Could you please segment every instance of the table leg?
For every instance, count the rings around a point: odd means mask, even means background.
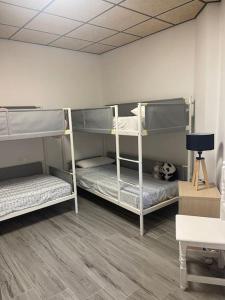
[[[187,282],[187,269],[186,258],[187,248],[186,244],[185,244],[180,241],[179,244],[179,252],[180,270],[180,288],[184,290],[186,289],[188,285]]]

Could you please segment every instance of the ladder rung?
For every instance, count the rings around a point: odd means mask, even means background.
[[[120,179],[119,182],[122,183],[128,184],[128,185],[139,188],[139,185],[128,182],[124,181]]]
[[[121,157],[117,157],[121,160],[127,161],[135,163],[139,163],[139,160],[134,160]]]

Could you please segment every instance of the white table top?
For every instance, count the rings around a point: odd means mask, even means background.
[[[195,216],[181,215],[176,215],[176,240],[181,241],[212,244],[225,245],[225,222],[220,219]]]

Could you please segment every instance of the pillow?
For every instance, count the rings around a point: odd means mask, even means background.
[[[145,116],[145,106],[141,106],[141,117],[144,118]],[[133,114],[137,116],[138,116],[138,107],[137,107],[131,110],[132,115]]]
[[[77,166],[81,168],[90,168],[100,166],[111,164],[115,162],[115,159],[114,159],[107,157],[96,157],[92,158],[81,160],[76,163],[76,167]]]

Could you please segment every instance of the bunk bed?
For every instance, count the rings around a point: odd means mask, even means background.
[[[112,105],[100,108],[76,110],[72,110],[73,128],[74,132],[98,133],[115,135],[116,147],[116,165],[110,165],[77,170],[77,185],[82,188],[92,193],[116,204],[140,216],[140,234],[144,235],[144,215],[176,202],[178,198],[177,182],[168,182],[155,179],[147,173],[143,172],[142,141],[142,137],[155,133],[162,133],[182,131],[192,133],[194,113],[194,103],[192,99],[177,98],[175,99],[169,99],[143,102],[139,103],[129,103]],[[130,158],[120,153],[120,135],[137,136],[138,148],[138,158]],[[189,179],[191,175],[192,160],[191,155],[188,151],[187,158],[187,165],[183,166],[179,166],[178,178],[184,180]],[[136,168],[131,167],[130,165],[136,165]],[[138,176],[138,180],[133,179]]]
[[[42,142],[43,148],[43,161],[31,163],[23,165],[9,167],[0,169],[0,221],[6,220],[20,215],[46,207],[72,199],[74,199],[75,205],[75,212],[78,213],[77,195],[76,186],[75,163],[72,163],[71,173],[63,168],[58,169],[54,166],[48,164],[47,155],[49,155],[47,147],[47,140],[53,138],[59,139],[68,138],[70,143],[70,149],[72,161],[74,160],[73,136],[71,111],[69,108],[61,109],[48,109],[32,108],[28,108],[0,108],[0,142],[12,140],[19,140],[39,138]],[[64,150],[62,142],[62,156]]]

